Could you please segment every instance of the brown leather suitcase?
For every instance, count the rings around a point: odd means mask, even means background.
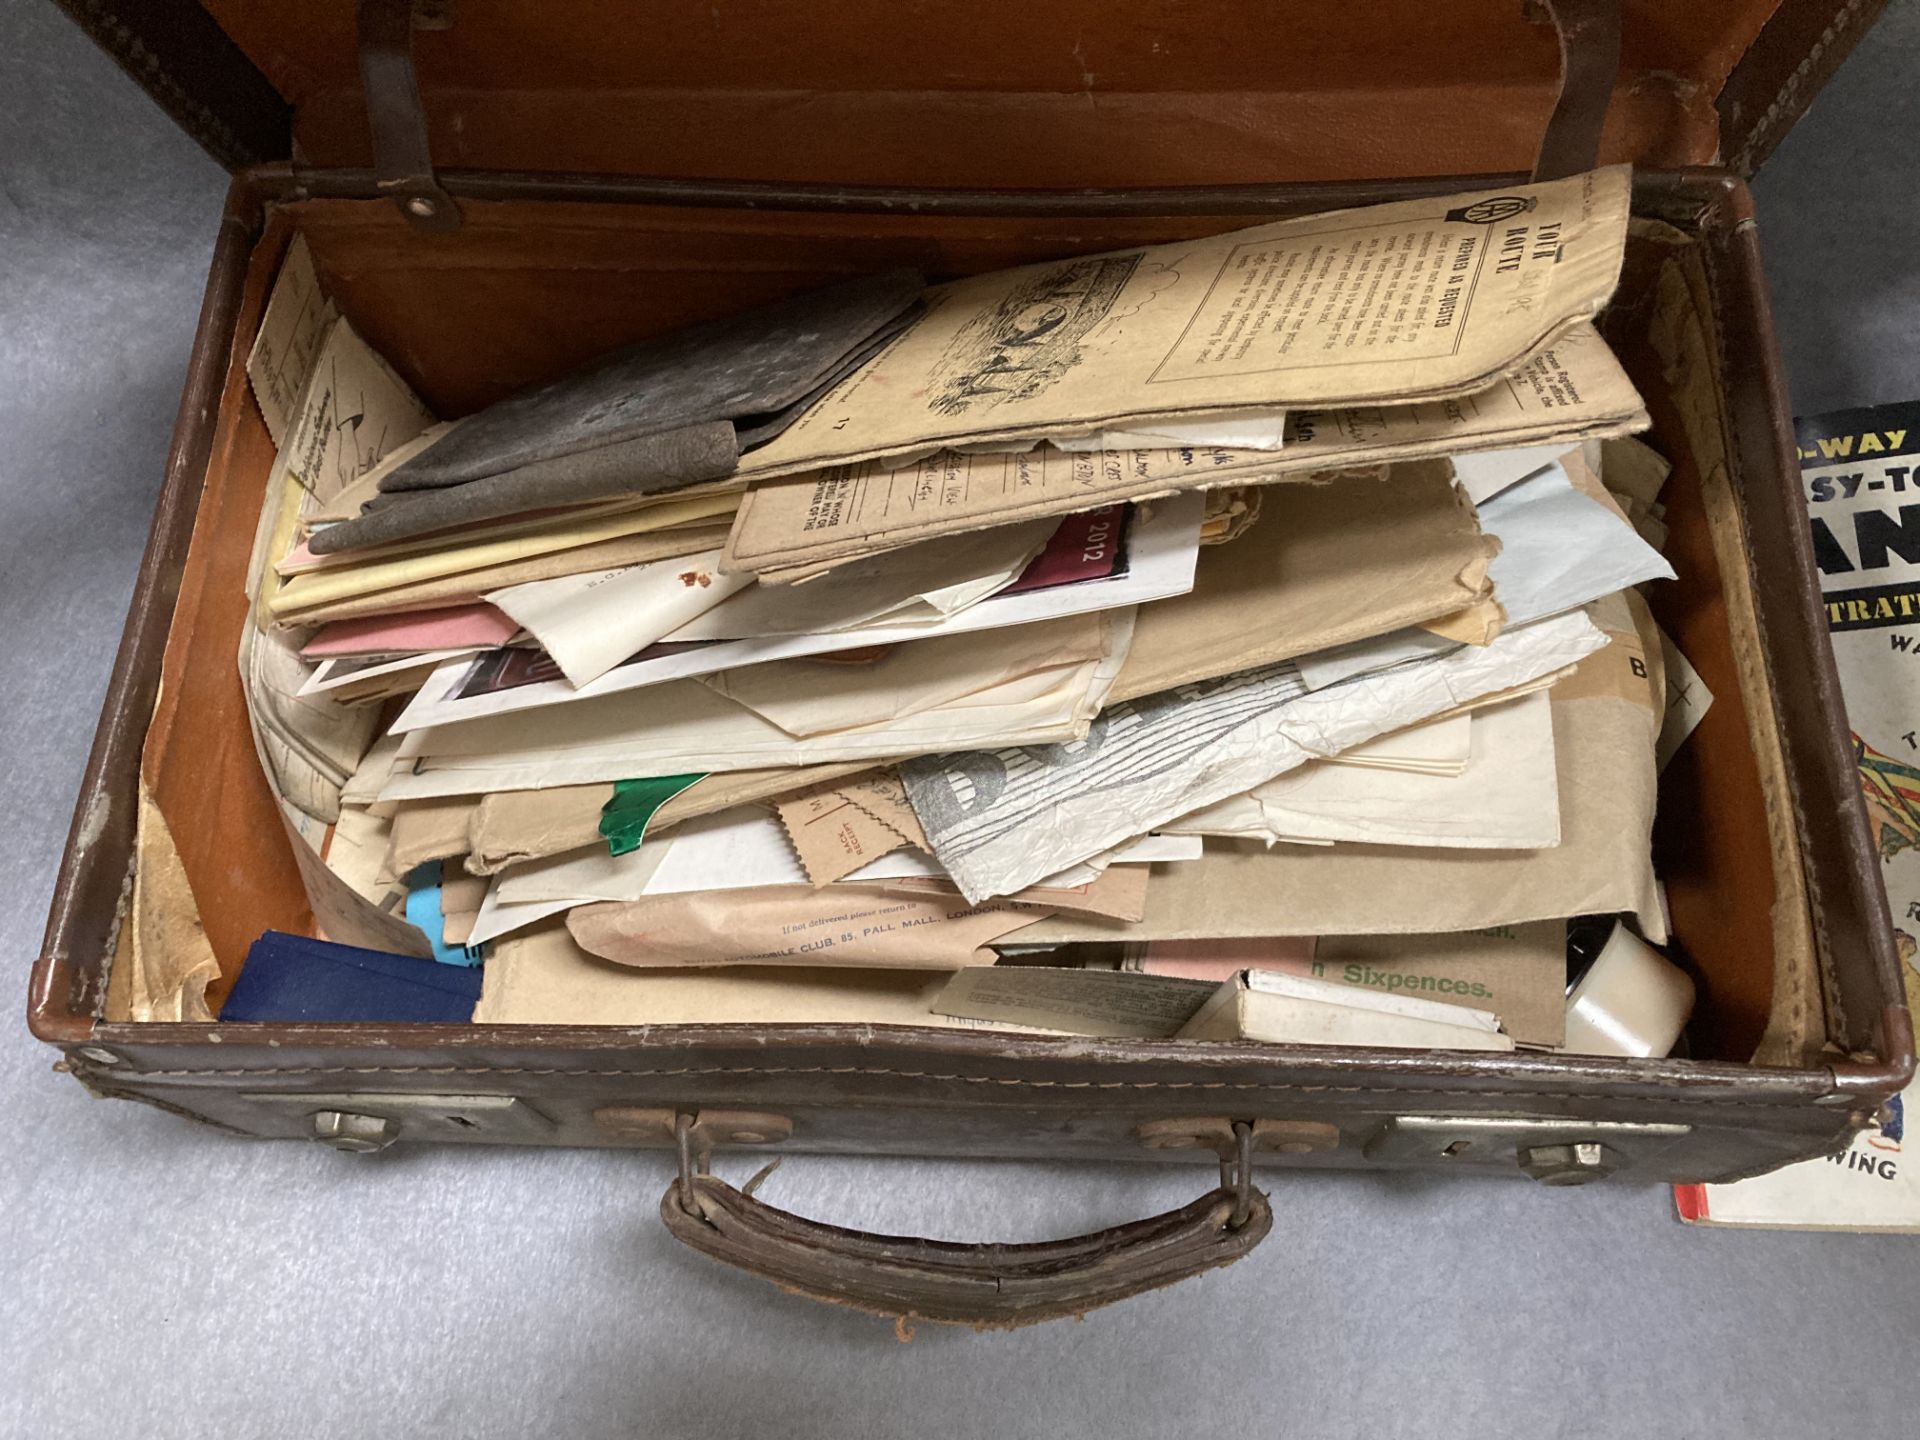
[[[1874,0],[1577,0],[1254,8],[1217,0],[1131,6],[824,3],[496,6],[366,0],[352,7],[180,0],[106,7],[69,1],[73,15],[234,172],[160,502],[32,980],[31,1024],[82,1084],[251,1136],[308,1137],[366,1150],[393,1141],[679,1147],[683,1165],[661,1213],[688,1243],[805,1292],[890,1314],[1001,1324],[1075,1312],[1235,1258],[1271,1224],[1249,1165],[1501,1170],[1565,1184],[1623,1171],[1669,1180],[1725,1180],[1834,1150],[1912,1075],[1912,1029],[1820,613],[1750,195],[1744,182],[1881,8]],[[1717,701],[1663,779],[1656,839],[1680,956],[1701,987],[1689,1058],[1651,1060],[1073,1040],[880,1026],[434,1027],[134,1023],[111,1019],[134,863],[137,788],[150,729],[177,759],[145,774],[222,967],[216,1004],[252,936],[308,924],[307,900],[252,748],[232,657],[245,602],[240,585],[272,452],[242,368],[279,255],[300,230],[339,306],[442,415],[462,412],[619,342],[839,276],[907,262],[942,275],[1252,224],[1255,219],[1586,168],[1596,160],[1640,165],[1627,274],[1602,324],[1650,404],[1654,442],[1672,461],[1669,552],[1681,577],[1651,598]],[[1203,1159],[1209,1166],[1193,1206],[1136,1225],[1045,1246],[969,1246],[859,1235],[783,1215],[706,1174],[707,1156],[724,1146],[787,1151]]]

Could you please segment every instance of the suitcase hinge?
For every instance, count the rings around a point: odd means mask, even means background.
[[[459,209],[436,179],[430,154],[426,117],[414,65],[412,36],[415,28],[447,28],[451,13],[446,0],[359,0],[357,24],[359,66],[372,141],[376,183],[381,192],[390,196],[411,225],[429,231],[457,230],[463,221]]]

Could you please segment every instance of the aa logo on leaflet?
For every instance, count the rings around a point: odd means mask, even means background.
[[[1466,206],[1448,211],[1446,216],[1447,220],[1483,225],[1495,224],[1533,210],[1536,204],[1535,198],[1516,196],[1501,196],[1483,199]]]

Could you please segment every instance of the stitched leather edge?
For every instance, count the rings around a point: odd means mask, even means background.
[[[64,0],[64,8],[96,44],[116,60],[180,125],[196,141],[225,168],[231,170],[267,157],[257,154],[213,109],[176,77],[111,5],[83,0]]]
[[[1801,852],[1808,917],[1815,945],[1821,993],[1828,1009],[1826,1032],[1829,1040],[1845,1046],[1850,1026],[1831,958],[1831,942],[1820,888],[1814,882],[1805,858],[1814,853],[1814,843],[1797,767],[1788,760],[1783,750],[1781,761],[1796,836]],[[1711,305],[1710,343],[1722,393],[1731,362],[1726,346],[1725,270],[1728,263],[1720,244],[1703,235],[1699,258],[1708,280],[1707,289]],[[1729,489],[1745,535],[1752,535],[1754,527],[1747,499],[1741,449],[1724,407],[1720,413],[1722,452],[1731,483]],[[1768,614],[1768,594],[1750,544],[1742,544],[1750,597],[1760,637],[1774,634]],[[1763,642],[1757,649],[1767,681],[1767,698],[1778,733],[1784,738],[1790,728],[1780,701],[1780,687],[1771,646]],[[1753,219],[1744,219],[1731,228],[1724,241],[1731,244],[1737,234],[1758,230]]]
[[[72,1067],[99,1078],[135,1083],[149,1079],[337,1075],[411,1075],[668,1078],[716,1076],[765,1076],[850,1075],[1038,1089],[1081,1090],[1215,1090],[1304,1094],[1373,1094],[1383,1098],[1448,1097],[1539,1099],[1618,1100],[1616,1092],[1500,1089],[1408,1088],[1374,1085],[1333,1086],[1269,1082],[1198,1081],[1068,1081],[850,1066],[780,1067],[689,1067],[635,1070],[618,1067],[380,1066],[222,1068],[131,1071],[121,1072],[77,1064]],[[1806,1096],[1764,1100],[1635,1096],[1633,1102],[1661,1106],[1721,1106],[1802,1111],[1815,1101]]]
[[[1869,5],[1877,6],[1882,0],[1846,0],[1845,4],[1798,65],[1786,78],[1772,103],[1751,128],[1732,162],[1732,168],[1750,175],[1757,167],[1753,155],[1766,147],[1765,143],[1788,110],[1794,96],[1810,76],[1825,54]]]

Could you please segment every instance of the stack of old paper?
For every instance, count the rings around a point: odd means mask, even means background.
[[[1629,175],[1616,168],[1557,182],[1280,221],[1218,236],[959,279],[906,304],[897,275],[853,294],[844,363],[810,358],[781,384],[819,383],[772,420],[695,375],[675,416],[717,415],[730,448],[718,470],[649,440],[627,486],[608,467],[628,438],[568,451],[575,420],[668,400],[617,391],[631,358],[447,425],[333,311],[303,245],[288,254],[250,368],[280,459],[266,489],[241,666],[258,740],[328,934],[487,966],[482,1021],[835,1018],[1172,1036],[1184,1000],[1079,963],[1082,947],[1457,934],[1596,911],[1630,912],[1656,941],[1664,929],[1648,856],[1663,649],[1623,595],[1661,576],[1658,460],[1618,439],[1647,424],[1642,403],[1593,323],[1620,275]],[[1558,940],[1545,940],[1488,1023],[1359,1002],[1317,1035],[1362,1041],[1390,1018],[1421,1043],[1558,1044]],[[945,980],[1016,947],[1051,999],[1020,1014]],[[767,341],[744,322],[685,341],[695,369]],[[583,382],[594,404],[554,418]]]

